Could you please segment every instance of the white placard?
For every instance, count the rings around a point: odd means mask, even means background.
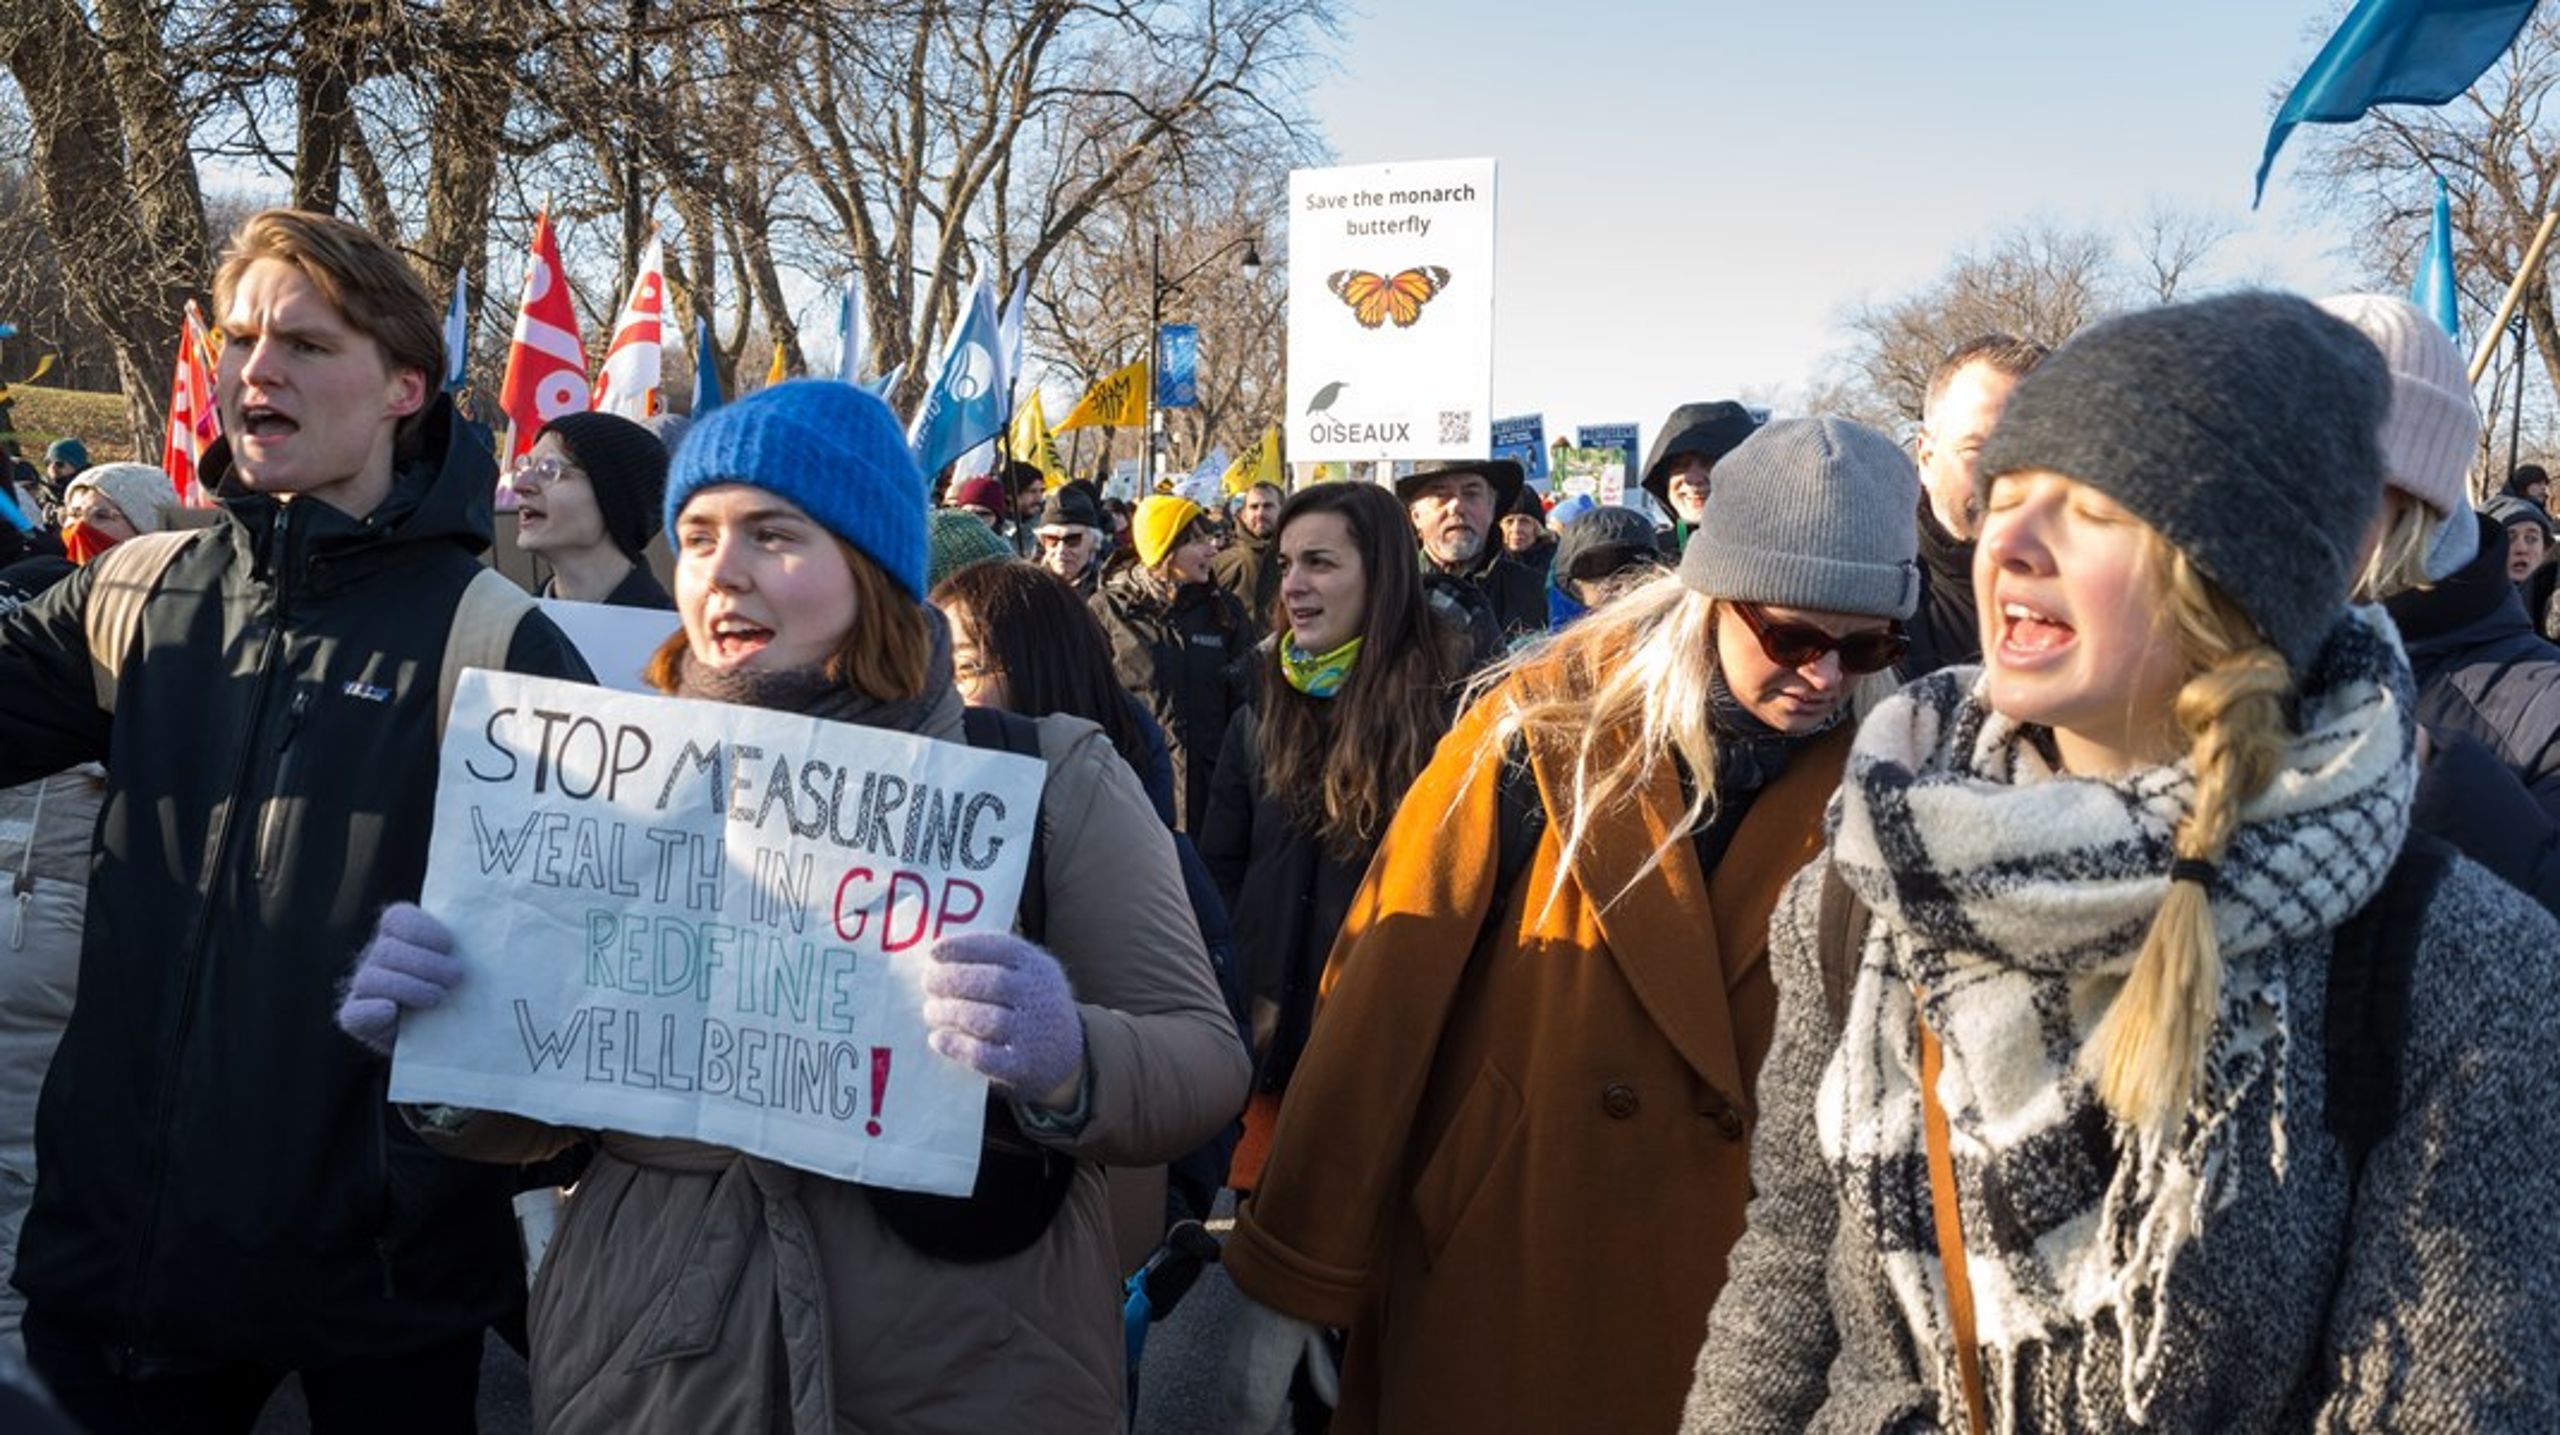
[[[925,953],[939,935],[1010,927],[1029,852],[1046,767],[1035,759],[750,707],[620,694],[584,685],[472,669],[459,682],[444,749],[423,907],[453,928],[467,977],[443,1007],[404,1016],[392,1071],[392,1099],[509,1111],[564,1125],[704,1140],[846,1181],[964,1196],[975,1181],[986,1089],[981,1077],[927,1048],[922,1014]]]
[[[654,693],[642,675],[654,652],[681,626],[678,615],[670,611],[622,607],[557,599],[540,599],[536,606],[559,627],[584,659],[600,685],[623,692]]]
[[[1293,461],[1384,459],[1442,460],[1483,458],[1490,455],[1496,163],[1490,158],[1292,171],[1290,182],[1288,369],[1288,448]]]

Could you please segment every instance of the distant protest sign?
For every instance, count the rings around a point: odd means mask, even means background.
[[[1482,459],[1491,451],[1495,161],[1470,159],[1293,171],[1290,180],[1290,282],[1288,336],[1288,448],[1294,461]]]
[[[1612,478],[1604,468],[1595,496],[1599,503],[1610,506],[1625,506],[1627,478],[1639,472],[1639,425],[1632,423],[1580,425],[1576,430],[1576,446],[1583,449],[1613,449],[1621,455]]]
[[[459,683],[442,758],[424,907],[453,928],[468,977],[441,1008],[404,1016],[392,1072],[392,1099],[507,1111],[563,1125],[700,1139],[850,1182],[965,1195],[975,1179],[986,1091],[982,1078],[927,1048],[922,1014],[925,953],[939,936],[1010,927],[1027,863],[1046,768],[1034,759],[749,707],[619,694],[584,685],[473,670]]]
[[[1537,484],[1548,477],[1543,414],[1534,414],[1494,419],[1492,427],[1492,458],[1511,460],[1520,464],[1525,479]]]
[[[1554,490],[1557,494],[1586,496],[1598,503],[1614,505],[1622,499],[1625,489],[1625,455],[1616,447],[1594,448],[1563,447],[1554,450]]]

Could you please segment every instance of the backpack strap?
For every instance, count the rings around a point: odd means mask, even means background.
[[[1079,1167],[1075,1157],[1029,1140],[1015,1119],[1010,1102],[991,1088],[987,1097],[977,1178],[969,1197],[947,1197],[866,1187],[867,1197],[884,1224],[905,1243],[932,1258],[959,1263],[982,1263],[1015,1255],[1040,1239],[1061,1209]],[[1037,721],[1016,713],[972,706],[963,711],[964,733],[971,748],[1006,751],[1044,761]],[[1017,919],[1022,935],[1035,942],[1045,941],[1045,794],[1043,790],[1043,815],[1037,819]]]
[[[1840,874],[1836,863],[1824,857],[1816,921],[1817,962],[1830,1028],[1836,1034],[1843,1031],[1873,913]]]
[[[195,530],[184,530],[137,535],[106,550],[91,563],[92,582],[83,616],[99,709],[112,715],[115,710],[121,669],[138,635],[143,607]]]
[[[436,707],[437,734],[440,744],[459,679],[466,667],[504,671],[513,638],[523,618],[535,610],[535,600],[518,585],[494,568],[480,567],[465,588],[456,607],[440,667]]]
[[[1007,710],[969,705],[963,713],[965,735],[971,748],[1004,751],[1044,761],[1037,721]],[[1017,912],[1017,924],[1023,936],[1036,943],[1045,942],[1045,811],[1035,819],[1034,832]]]
[[[1985,1392],[1976,1337],[1975,1314],[1951,1149],[1949,1121],[1936,1092],[1944,1061],[1941,1044],[1924,1017],[1917,1016],[1920,993],[1913,994],[1922,1064],[1920,1084],[1924,1121],[1924,1134],[1934,1227],[1948,1297],[1951,1332],[1969,1435],[1984,1435],[1988,1424]]]
[[[2334,933],[2324,1030],[2327,1095],[2325,1124],[2347,1154],[2351,1169],[2360,1169],[2364,1157],[2394,1129],[2400,1112],[2402,1070],[2411,983],[2428,906],[2452,859],[2453,850],[2439,839],[2412,830],[2384,882],[2367,904]]]

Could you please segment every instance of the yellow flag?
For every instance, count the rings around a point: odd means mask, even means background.
[[[1223,474],[1222,485],[1224,493],[1230,496],[1241,494],[1257,484],[1268,484],[1286,491],[1283,466],[1281,430],[1276,424],[1266,428],[1262,436],[1234,459]]]
[[[784,382],[788,377],[784,351],[778,344],[774,350],[765,380],[765,387],[771,387]]]
[[[1143,427],[1146,421],[1146,386],[1149,382],[1147,361],[1141,360],[1112,373],[1097,383],[1056,428],[1060,432],[1083,427]]]
[[[1047,421],[1041,397],[1036,387],[1028,397],[1028,402],[1017,409],[1008,445],[1013,459],[1037,467],[1044,476],[1044,488],[1055,489],[1067,481],[1068,476]]]

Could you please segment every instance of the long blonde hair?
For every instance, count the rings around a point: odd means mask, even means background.
[[[2407,591],[2433,587],[2425,572],[2425,560],[2445,521],[2426,503],[2396,489],[2385,489],[2385,519],[2379,538],[2367,557],[2354,589],[2357,602],[2379,602]],[[2460,515],[2461,521],[2471,521],[2468,512]]]
[[[1466,706],[1495,701],[1503,706],[1473,761],[1499,762],[1516,737],[1565,746],[1572,752],[1569,820],[1562,823],[1557,870],[1568,867],[1587,838],[1596,814],[1617,814],[1642,792],[1665,755],[1676,755],[1690,775],[1689,807],[1630,879],[1628,888],[1657,869],[1671,851],[1708,818],[1714,807],[1717,742],[1712,721],[1718,604],[1668,572],[1610,599],[1544,643],[1513,655],[1479,675],[1467,692]],[[1862,707],[1876,685],[1891,690],[1890,671],[1849,680],[1841,708]],[[1603,744],[1620,745],[1612,759],[1601,762]]]
[[[2174,699],[2174,719],[2187,738],[2195,776],[2192,806],[2172,838],[2176,858],[2219,864],[2241,824],[2242,808],[2273,781],[2293,733],[2285,710],[2296,683],[2292,669],[2241,610],[2163,538],[2147,529],[2150,570],[2159,574],[2161,609],[2191,673]],[[2111,1113],[2131,1127],[2154,1129],[2184,1109],[2217,1013],[2223,972],[2207,884],[2173,879],[2127,978],[2081,1053],[2081,1062]]]

